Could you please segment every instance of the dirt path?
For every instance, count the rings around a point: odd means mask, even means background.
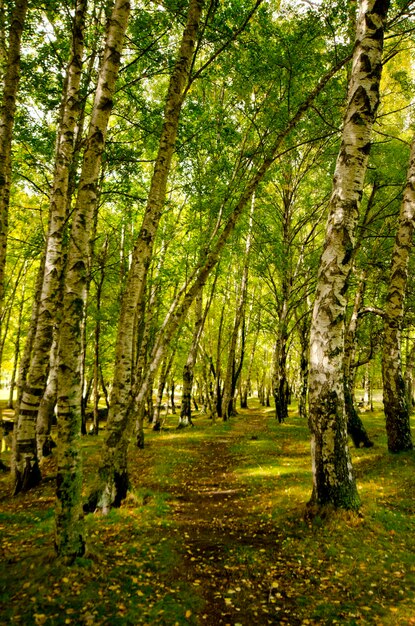
[[[178,574],[181,579],[198,588],[206,603],[200,622],[212,626],[224,624],[250,626],[254,625],[288,623],[293,626],[303,623],[301,618],[295,616],[289,597],[284,589],[286,577],[277,564],[281,534],[269,521],[264,520],[264,513],[260,504],[260,494],[254,492],[241,475],[237,475],[233,469],[244,464],[244,442],[264,436],[267,422],[263,415],[253,414],[235,418],[228,434],[208,441],[200,441],[195,448],[195,458],[191,468],[191,476],[176,472],[177,486],[173,503],[175,521],[185,542],[184,566]],[[233,452],[232,447],[236,445],[239,452]]]

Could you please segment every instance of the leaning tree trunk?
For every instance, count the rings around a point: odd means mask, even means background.
[[[115,86],[120,65],[121,53],[130,11],[130,4],[125,0],[115,0],[109,21],[102,63],[99,71],[98,80],[83,160],[69,243],[58,356],[58,441],[57,494],[55,512],[56,527],[55,543],[58,556],[66,562],[71,562],[75,557],[84,553],[85,546],[80,519],[82,510],[81,501],[82,476],[80,450],[81,416],[81,329],[88,277],[88,261],[90,250],[90,226],[93,222],[97,198],[98,181]]]
[[[107,512],[112,505],[119,505],[126,494],[128,486],[127,453],[130,431],[128,410],[135,403],[131,401],[131,380],[134,368],[132,349],[134,326],[137,306],[142,300],[145,288],[148,270],[153,252],[153,247],[164,205],[166,196],[167,183],[176,141],[180,115],[184,100],[202,12],[203,0],[190,0],[186,22],[176,62],[170,79],[164,112],[164,121],[143,221],[135,247],[123,297],[117,337],[114,375],[107,429],[108,434],[106,439],[100,473],[104,486],[101,504],[103,510]]]
[[[330,504],[336,508],[357,509],[360,505],[347,442],[347,427],[344,396],[344,339],[347,284],[353,259],[354,241],[359,214],[359,207],[368,160],[371,132],[379,100],[379,87],[382,65],[383,38],[388,4],[387,0],[363,0],[360,5],[355,44],[341,144],[335,170],[325,241],[318,274],[315,302],[312,318],[310,340],[309,417],[311,436],[313,479],[313,491],[310,503],[318,507]]]
[[[401,353],[401,332],[403,320],[405,295],[408,277],[408,265],[412,244],[415,216],[415,137],[412,142],[409,166],[392,257],[391,272],[386,301],[384,321],[384,336],[382,357],[383,402],[386,419],[386,427],[389,452],[399,452],[413,449],[410,427],[410,412],[405,393],[405,386],[402,372]]]
[[[81,76],[86,6],[86,0],[79,0],[75,16],[71,56],[67,71],[65,91],[62,104],[62,112],[56,147],[54,178],[50,198],[50,213],[43,279],[31,352],[30,362],[26,377],[22,382],[22,396],[16,411],[17,423],[15,454],[15,493],[30,488],[41,479],[38,463],[36,443],[36,423],[40,402],[46,386],[49,368],[50,353],[53,337],[53,328],[56,322],[57,307],[61,297],[61,277],[63,262],[63,237],[67,217],[69,177],[74,145],[74,136],[79,106],[79,92]]]
[[[166,356],[161,367],[158,384],[156,405],[154,411],[152,426],[152,430],[156,431],[160,430],[162,425],[161,416],[161,412],[163,400],[163,395],[165,391],[169,374],[172,366],[175,355],[175,350],[174,348],[168,358]],[[168,399],[167,401],[166,401],[168,406]]]

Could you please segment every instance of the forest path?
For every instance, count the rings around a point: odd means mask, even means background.
[[[269,417],[257,411],[247,411],[231,419],[228,431],[208,439],[196,439],[192,447],[192,464],[177,467],[174,476],[174,520],[186,548],[178,576],[196,588],[206,602],[199,623],[214,626],[227,624],[248,626],[252,625],[288,623],[294,626],[303,622],[290,601],[291,578],[281,557],[281,542],[285,536],[284,529],[277,528],[271,518],[271,502],[263,499],[270,496],[268,487],[262,492],[261,486],[249,479],[251,475],[265,470],[255,461],[257,446],[265,445],[269,447],[273,445],[268,426]],[[275,456],[279,452],[275,443]]]

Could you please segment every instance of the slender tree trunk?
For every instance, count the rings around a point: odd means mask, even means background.
[[[15,493],[29,489],[41,479],[38,463],[36,441],[36,421],[40,402],[46,386],[53,334],[53,328],[56,323],[57,308],[61,293],[61,278],[63,259],[62,242],[67,213],[69,174],[73,154],[74,134],[79,108],[78,101],[82,64],[83,38],[86,10],[86,0],[79,0],[75,16],[71,57],[68,67],[66,79],[66,87],[62,104],[62,115],[57,139],[54,177],[50,200],[50,214],[43,280],[38,311],[36,329],[34,336],[29,368],[23,384],[22,395],[18,408],[15,454]]]
[[[325,241],[318,274],[316,294],[311,326],[310,343],[309,420],[311,435],[313,478],[313,491],[310,503],[318,507],[330,504],[337,508],[358,509],[359,501],[347,441],[347,425],[344,396],[344,337],[347,282],[352,264],[355,234],[359,213],[359,207],[368,160],[371,132],[379,100],[379,87],[382,65],[383,36],[388,6],[388,0],[366,0],[361,2],[357,25],[357,30],[341,144],[334,176]]]
[[[17,276],[13,282],[11,293],[7,299],[3,302],[3,306],[1,314],[0,327],[0,379],[2,372],[2,365],[4,348],[9,332],[10,321],[16,298],[17,291],[23,275],[25,277],[27,267],[27,263],[25,260],[20,266],[17,272]],[[17,262],[11,270],[12,274],[16,274]]]
[[[347,421],[347,431],[357,449],[361,444],[365,447],[372,447],[373,443],[370,439],[354,405],[352,368],[355,355],[355,348],[356,336],[359,313],[361,307],[365,289],[365,276],[363,276],[358,285],[356,291],[353,309],[346,334],[345,338],[344,361],[344,382],[345,406]]]
[[[273,362],[273,393],[275,404],[276,417],[279,423],[283,423],[288,416],[288,401],[289,391],[287,377],[287,353],[288,331],[287,325],[288,323],[287,316],[288,302],[287,298],[284,298],[279,316],[278,331],[277,341],[275,345]]]
[[[2,312],[4,297],[5,273],[8,231],[8,223],[12,166],[11,155],[12,138],[16,108],[16,101],[20,77],[20,65],[21,39],[25,22],[28,4],[27,0],[16,0],[12,11],[7,54],[0,111],[0,317]]]
[[[102,292],[105,276],[105,267],[108,251],[108,239],[106,236],[101,252],[99,260],[100,264],[100,268],[99,277],[96,286],[96,317],[94,333],[94,358],[93,381],[93,397],[94,401],[93,412],[93,431],[96,436],[99,432],[99,392],[100,370],[100,348],[101,326],[101,316]]]
[[[12,409],[14,408],[14,393],[16,385],[16,379],[19,359],[20,357],[20,350],[22,331],[22,319],[23,309],[24,303],[23,298],[19,306],[18,322],[18,326],[15,338],[14,344],[14,348],[13,367],[10,382],[9,393],[9,397],[7,405],[7,408]]]
[[[172,413],[174,415],[176,414],[175,395],[175,382],[173,378],[171,379],[170,392],[170,398]]]
[[[248,396],[251,389],[251,380],[253,367],[256,351],[260,328],[260,317],[259,317],[257,326],[252,344],[246,376],[245,382],[241,387],[241,408],[248,408]]]
[[[396,452],[411,450],[413,446],[410,428],[410,411],[406,398],[401,359],[401,333],[404,311],[404,303],[408,278],[408,262],[413,243],[413,238],[415,215],[415,137],[412,142],[409,166],[392,257],[391,270],[385,308],[384,327],[384,335],[382,359],[383,400],[386,419],[386,427],[389,452]]]
[[[292,182],[292,177],[288,174],[282,196],[283,203],[282,220],[282,234],[281,275],[281,292],[278,315],[277,336],[274,352],[272,381],[273,393],[275,403],[276,417],[279,423],[283,423],[288,416],[289,387],[287,377],[287,355],[289,312],[289,302],[293,280],[290,258],[292,237],[291,230],[294,193]]]
[[[152,425],[152,429],[155,431],[159,431],[161,428],[161,411],[164,391],[166,387],[167,382],[173,362],[175,354],[175,350],[174,348],[168,358],[166,356],[162,365],[159,378],[157,394],[157,402],[155,407]],[[168,399],[167,402],[168,405]]]
[[[80,452],[81,412],[81,399],[82,395],[80,363],[81,349],[81,329],[88,277],[88,260],[90,252],[90,226],[93,222],[96,207],[98,182],[107,130],[120,63],[122,49],[130,11],[130,3],[125,0],[115,0],[109,20],[102,63],[100,69],[80,178],[69,243],[58,356],[58,440],[57,494],[55,512],[56,529],[55,543],[58,556],[66,562],[72,562],[75,557],[84,553],[85,546],[80,519],[82,475]]]
[[[240,287],[240,294],[236,304],[235,318],[231,336],[228,357],[227,366],[224,383],[222,413],[223,411],[223,419],[226,420],[232,415],[236,414],[234,396],[237,385],[237,381],[238,377],[235,372],[235,366],[236,348],[241,326],[243,322],[245,314],[248,288],[249,266],[249,259],[252,241],[252,234],[253,220],[255,205],[255,194],[253,193],[251,200],[249,223],[249,227],[245,246],[242,275]],[[240,357],[243,361],[243,350]],[[239,370],[243,367],[241,362]]]
[[[30,321],[28,330],[26,334],[26,339],[22,356],[20,360],[17,382],[17,394],[16,405],[19,406],[21,401],[24,385],[30,365],[30,361],[36,329],[37,323],[44,270],[45,255],[42,255],[40,265],[37,271]],[[18,415],[15,413],[15,422],[17,422]]]
[[[413,409],[413,405],[414,399],[413,400],[414,390],[414,381],[415,359],[415,341],[414,341],[409,352],[406,364],[405,375],[405,385],[406,401],[409,413],[411,414]]]
[[[223,417],[223,405],[222,401],[223,395],[223,391],[221,385],[221,363],[222,341],[223,330],[225,309],[226,309],[226,297],[225,297],[222,309],[221,314],[217,336],[216,349],[216,366],[213,365],[213,359],[211,362],[211,367],[213,371],[215,380],[214,383],[214,395],[215,417]]]
[[[0,82],[3,83],[4,79],[4,75],[6,67],[7,61],[7,49],[6,40],[5,17],[5,13],[4,0],[0,0]]]
[[[299,327],[300,341],[300,383],[299,406],[299,416],[306,419],[308,416],[307,406],[308,386],[309,364],[309,341],[310,323],[308,315],[304,315]]]
[[[199,346],[200,337],[203,329],[203,323],[206,317],[203,315],[202,298],[202,292],[197,296],[195,304],[196,314],[192,339],[188,355],[183,371],[181,408],[178,428],[183,428],[193,424],[191,416],[192,412],[191,405],[193,384],[194,372],[194,367],[196,363]]]
[[[167,185],[177,134],[180,115],[183,104],[196,42],[202,12],[203,0],[190,0],[188,8],[187,19],[175,65],[170,79],[164,112],[164,121],[143,221],[135,247],[122,302],[116,345],[116,357],[109,415],[107,425],[108,433],[104,450],[104,457],[100,472],[105,486],[101,504],[104,511],[108,511],[112,505],[119,505],[126,494],[128,485],[127,452],[130,430],[128,410],[131,405],[131,380],[133,373],[132,337],[137,307],[143,298],[149,266],[152,258],[154,242],[165,201]]]
[[[42,462],[43,458],[49,456],[54,446],[51,436],[51,431],[55,414],[55,408],[57,400],[57,351],[58,343],[57,331],[54,332],[55,338],[51,350],[50,365],[49,374],[46,388],[40,403],[36,427],[37,452],[39,461]]]

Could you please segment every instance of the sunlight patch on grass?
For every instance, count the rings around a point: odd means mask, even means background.
[[[263,465],[259,465],[242,468],[238,468],[236,471],[237,476],[244,478],[252,478],[279,477],[288,475],[297,476],[299,480],[299,475],[304,473],[303,469],[287,464],[286,466],[273,464]]]

